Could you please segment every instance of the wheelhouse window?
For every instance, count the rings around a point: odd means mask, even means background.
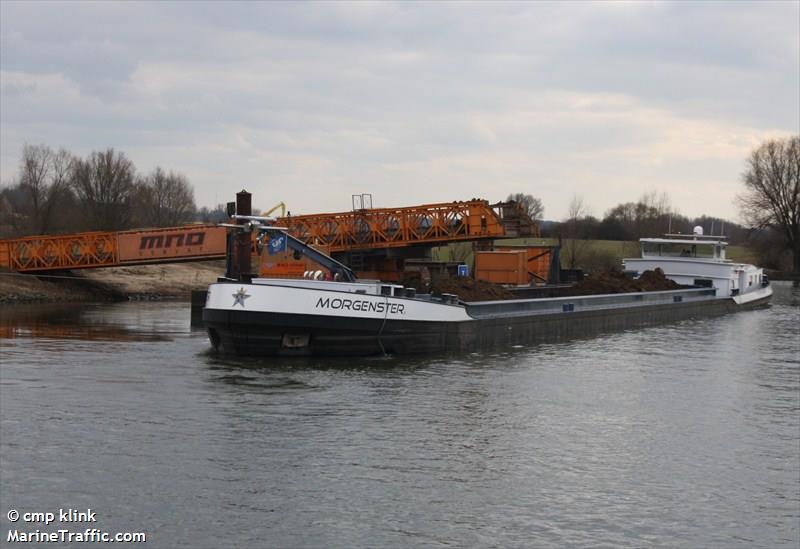
[[[642,245],[643,258],[648,256],[667,257],[689,257],[710,258],[719,257],[719,251],[714,248],[722,248],[709,243],[651,242],[643,242]]]

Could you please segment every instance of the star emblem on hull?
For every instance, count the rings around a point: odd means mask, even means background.
[[[240,305],[244,308],[245,304],[245,300],[251,296],[247,294],[247,291],[243,287],[239,287],[241,288],[235,293],[231,294],[234,298],[234,302],[232,306]]]

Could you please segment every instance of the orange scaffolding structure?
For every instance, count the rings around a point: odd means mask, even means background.
[[[526,216],[520,204],[511,202],[491,205],[485,200],[466,201],[398,208],[364,209],[338,213],[280,217],[274,225],[287,227],[292,235],[312,245],[323,246],[332,253],[426,245],[440,245],[452,242],[522,236],[538,236],[538,227]],[[215,259],[225,258],[226,228],[217,226],[194,224],[180,227],[109,232],[90,232],[67,235],[35,236],[0,241],[0,267],[20,272],[31,272]]]
[[[20,272],[36,272],[57,270],[91,268],[225,258],[226,228],[211,225],[189,225],[180,227],[112,232],[90,232],[67,235],[45,236],[36,236],[0,241],[0,267]]]
[[[538,228],[526,215],[521,205],[512,202],[490,205],[485,199],[472,201],[432,204],[410,207],[354,210],[349,212],[282,217],[277,220],[276,225],[287,227],[292,235],[311,245],[322,245],[328,247],[332,252],[440,244],[451,242],[524,236],[538,236]]]

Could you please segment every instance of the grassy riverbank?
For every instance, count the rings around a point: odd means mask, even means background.
[[[149,300],[189,300],[191,290],[204,289],[224,271],[224,260],[204,262],[95,269],[55,272],[40,276],[22,275],[8,271],[0,271],[0,303],[25,302],[65,302],[114,301],[134,299]]]

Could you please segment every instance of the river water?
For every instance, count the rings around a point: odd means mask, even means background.
[[[48,532],[97,528],[106,532],[146,532],[146,547],[607,547],[798,547],[800,543],[800,288],[777,282],[771,308],[584,339],[467,356],[337,360],[237,360],[211,355],[204,332],[190,327],[188,303],[132,303],[79,306],[2,306],[0,319],[0,534],[6,543],[9,530]],[[59,523],[59,508],[96,512],[94,523]],[[6,516],[10,512],[56,512],[56,521],[48,525]]]

